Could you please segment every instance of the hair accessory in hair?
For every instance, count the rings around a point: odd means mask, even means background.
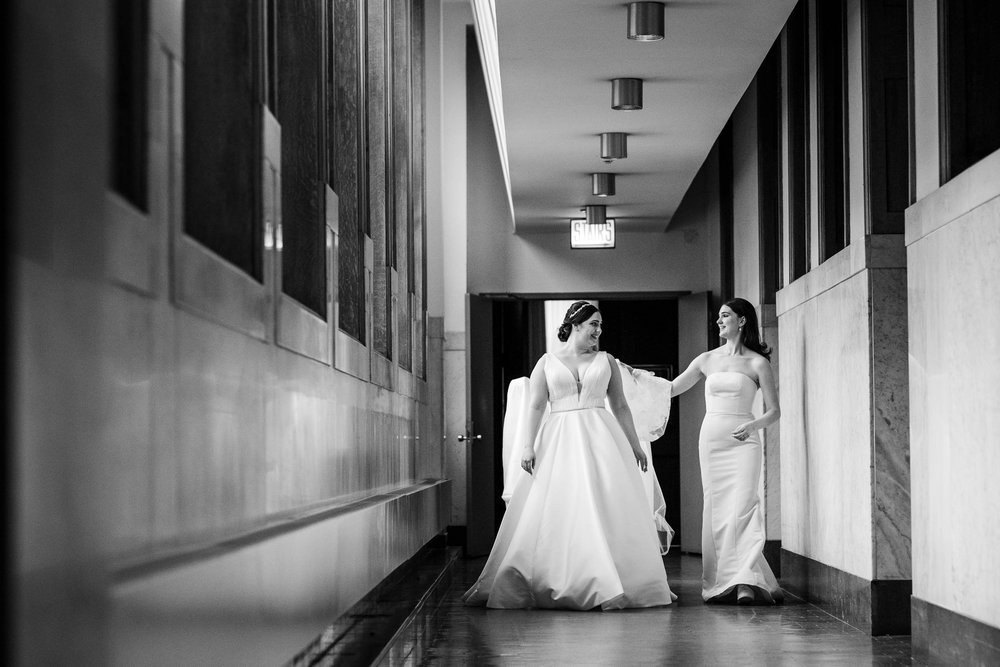
[[[564,321],[568,322],[586,307],[592,305],[587,302],[582,302],[581,305],[574,309],[571,313],[567,314]]]

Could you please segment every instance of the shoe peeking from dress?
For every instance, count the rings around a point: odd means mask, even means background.
[[[742,584],[737,586],[737,605],[750,605],[754,603],[755,599],[754,593],[751,587],[744,584]]]

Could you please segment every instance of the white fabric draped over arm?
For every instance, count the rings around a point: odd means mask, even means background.
[[[648,371],[639,369],[631,369],[619,361],[621,372],[624,394],[631,410],[637,433],[641,441],[651,442],[661,437],[665,431],[671,409],[671,382]]]
[[[640,445],[651,462],[652,458],[650,442],[661,437],[665,431],[670,412],[672,386],[670,381],[659,377],[648,371],[640,369],[632,369],[618,360],[621,372],[623,391],[631,410]],[[651,464],[643,478],[644,488],[651,507],[661,546],[661,553],[667,554],[675,532],[665,519],[666,503],[654,468]]]

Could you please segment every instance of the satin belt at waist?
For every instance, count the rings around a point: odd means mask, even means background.
[[[711,415],[730,416],[749,417],[753,418],[752,413],[748,412],[730,412],[724,411],[706,410],[706,416]]]
[[[600,404],[568,408],[552,409],[550,411],[551,414],[555,414],[559,413],[577,411],[595,409],[604,409],[604,404],[602,403]]]

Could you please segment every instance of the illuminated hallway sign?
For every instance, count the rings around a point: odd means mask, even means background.
[[[608,219],[602,223],[589,223],[583,219],[573,219],[571,223],[571,248],[615,248],[615,219]]]

